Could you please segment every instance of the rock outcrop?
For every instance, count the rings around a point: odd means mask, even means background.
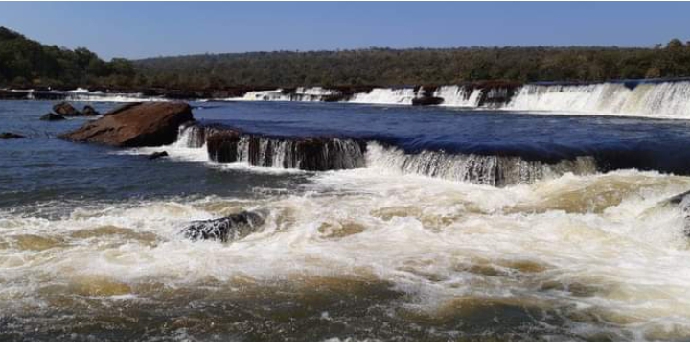
[[[64,116],[57,114],[52,113],[48,113],[44,115],[43,115],[38,119],[48,121],[53,121],[64,120],[65,118]]]
[[[243,133],[236,130],[228,129],[224,130],[215,128],[206,133],[206,144],[210,160],[221,163],[228,163],[242,161],[255,166],[287,168],[294,168],[312,171],[319,171],[345,169],[363,167],[365,163],[364,155],[366,150],[366,142],[362,140],[321,137],[310,138],[294,137],[287,138],[281,137],[273,137]]]
[[[192,222],[190,226],[186,227],[182,232],[184,236],[194,241],[199,240],[218,240],[222,242],[235,241],[244,237],[261,229],[265,222],[267,212],[262,209],[257,211],[243,211],[237,214],[232,215],[216,219]]]
[[[85,105],[82,110],[82,115],[87,116],[93,116],[100,115],[100,113],[93,108],[93,107],[89,105]]]
[[[9,132],[3,132],[5,133],[0,133],[0,139],[16,139],[25,138],[24,136]]]
[[[186,102],[149,102],[128,104],[107,113],[99,119],[85,123],[82,127],[75,131],[61,135],[60,138],[75,141],[96,143],[122,147],[157,146],[169,144],[176,140],[179,126],[186,122],[194,120],[191,108]]]
[[[58,103],[53,106],[53,111],[59,115],[66,116],[78,116],[83,114],[80,112],[69,103],[64,101]]]

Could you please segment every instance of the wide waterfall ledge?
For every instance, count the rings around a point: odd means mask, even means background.
[[[205,150],[207,160],[212,163],[244,163],[251,166],[318,171],[364,168],[376,168],[402,174],[414,174],[453,181],[502,186],[535,182],[540,180],[557,178],[565,174],[585,175],[622,169],[648,170],[685,175],[690,174],[690,162],[653,152],[644,148],[616,148],[604,147],[587,151],[575,150],[562,150],[563,146],[554,146],[552,152],[546,146],[540,152],[528,149],[494,150],[488,149],[479,153],[460,148],[451,151],[430,146],[425,147],[408,148],[403,141],[378,137],[367,137],[281,136],[242,131],[236,128],[217,124],[197,123],[181,125],[177,141],[171,146],[179,148]]]

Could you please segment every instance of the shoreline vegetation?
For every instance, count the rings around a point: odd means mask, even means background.
[[[5,27],[0,27],[0,89],[48,91],[67,91],[79,88],[107,92],[137,92],[149,96],[161,96],[174,99],[236,97],[250,91],[266,91],[280,89],[288,93],[299,87],[322,87],[347,96],[359,92],[368,92],[377,87],[396,88],[424,87],[427,92],[443,85],[461,85],[471,88],[489,89],[500,88],[514,89],[525,83],[554,82],[572,84],[595,83],[625,79],[654,79],[681,78],[690,76],[690,42],[684,43],[676,38],[664,46],[658,45],[652,48],[636,47],[481,47],[392,49],[386,48],[307,52],[285,51],[194,55],[133,60],[114,58],[108,63],[86,48],[80,47],[73,50],[56,46],[43,45]],[[11,97],[6,90],[4,98]]]

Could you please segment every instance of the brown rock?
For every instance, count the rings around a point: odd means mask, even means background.
[[[54,112],[58,114],[58,115],[67,116],[77,116],[81,115],[81,113],[69,103],[64,101],[56,104],[53,107]]]
[[[60,135],[63,139],[104,144],[114,146],[128,147],[147,146],[158,146],[172,143],[176,140],[179,126],[186,122],[194,120],[191,108],[186,102],[150,102],[130,104],[116,109],[106,114],[101,118],[86,123],[76,131]]]

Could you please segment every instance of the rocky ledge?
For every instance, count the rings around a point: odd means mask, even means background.
[[[218,163],[246,162],[250,165],[268,167],[291,168],[313,171],[320,171],[357,168],[365,165],[366,142],[360,139],[327,137],[274,137],[256,134],[250,134],[229,128],[207,127],[191,127],[187,129],[195,129],[195,135],[205,138],[209,158]],[[196,137],[195,141],[202,140]]]
[[[186,122],[194,120],[191,107],[187,103],[181,102],[149,102],[147,103],[131,103],[112,110],[99,119],[85,123],[82,127],[73,132],[62,134],[60,138],[74,141],[96,143],[121,147],[157,146],[169,144],[176,140],[179,126]]]

